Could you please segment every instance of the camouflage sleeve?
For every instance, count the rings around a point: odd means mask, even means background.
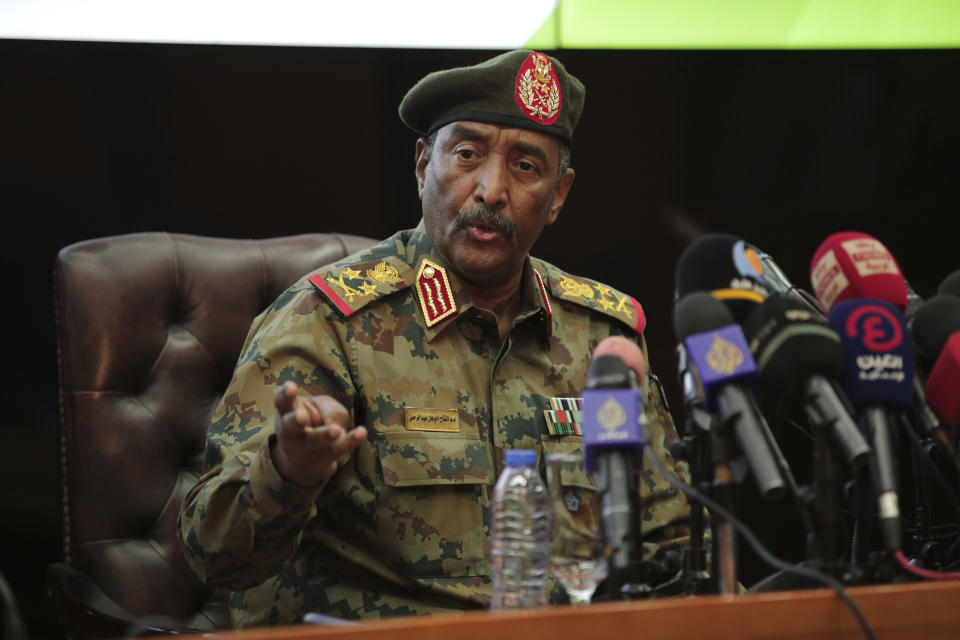
[[[669,578],[680,569],[678,554],[671,559],[668,552],[686,549],[689,545],[689,520],[690,508],[684,495],[672,487],[658,470],[651,464],[645,464],[640,481],[641,509],[643,513],[643,525],[644,557],[663,563]],[[647,421],[645,439],[651,453],[664,463],[665,468],[687,484],[691,481],[687,462],[674,459],[668,448],[679,437],[658,384],[650,377],[644,390]],[[640,344],[646,358],[648,354],[645,340],[641,337]]]
[[[290,379],[299,384],[301,394],[334,396],[349,409],[353,407],[353,390],[344,349],[345,339],[329,319],[330,310],[310,289],[289,290],[253,322],[231,382],[213,417],[208,431],[205,462],[208,469],[184,500],[178,525],[185,556],[199,578],[209,584],[237,590],[250,587],[277,573],[297,548],[306,523],[316,514],[315,501],[323,487],[305,491],[283,480],[274,466],[269,449],[274,436],[275,410],[273,400],[276,389]]]

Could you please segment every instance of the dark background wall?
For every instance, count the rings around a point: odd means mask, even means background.
[[[480,61],[490,52],[79,43],[0,40],[0,209],[3,228],[3,419],[0,423],[0,570],[10,578],[35,637],[54,633],[42,604],[43,565],[60,557],[59,451],[56,360],[51,270],[58,248],[85,238],[144,230],[162,230],[231,237],[264,237],[312,231],[336,231],[383,237],[420,219],[413,175],[414,135],[401,126],[395,110],[405,90],[429,70]],[[671,401],[677,406],[671,322],[674,265],[682,249],[700,232],[735,232],[772,254],[796,284],[809,288],[808,261],[821,241],[833,231],[853,229],[869,232],[891,248],[917,292],[927,297],[960,263],[957,248],[960,51],[816,51],[812,52],[564,51],[559,57],[588,87],[586,108],[573,146],[577,180],[560,221],[541,238],[537,253],[575,273],[593,277],[630,292],[645,305],[653,366],[668,384]],[[745,514],[774,550],[796,557],[798,536],[784,533],[781,515],[749,506]],[[743,581],[750,584],[767,572],[745,556]]]

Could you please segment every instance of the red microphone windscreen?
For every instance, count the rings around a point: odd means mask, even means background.
[[[926,381],[925,390],[928,403],[944,423],[955,424],[960,424],[960,394],[958,390],[960,386],[960,330],[950,336],[937,359]]]
[[[842,232],[830,235],[818,248],[811,262],[810,275],[814,295],[828,313],[837,302],[849,300],[870,299],[883,301],[898,307],[902,312],[907,307],[907,293],[906,284],[899,267],[889,250],[875,238],[860,232]]]

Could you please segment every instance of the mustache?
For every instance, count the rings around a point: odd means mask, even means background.
[[[516,234],[517,226],[515,221],[501,215],[497,209],[492,208],[482,205],[478,205],[471,209],[460,209],[457,214],[454,220],[455,228],[459,230],[471,224],[479,224],[483,226],[491,226],[498,230],[507,238],[511,238]]]

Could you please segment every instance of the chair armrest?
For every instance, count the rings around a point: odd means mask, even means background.
[[[161,616],[139,617],[126,610],[105,594],[92,578],[67,563],[52,563],[47,566],[47,596],[49,604],[56,613],[67,637],[76,640],[99,638],[137,637],[144,635],[175,634],[187,631],[185,627],[172,618]]]

